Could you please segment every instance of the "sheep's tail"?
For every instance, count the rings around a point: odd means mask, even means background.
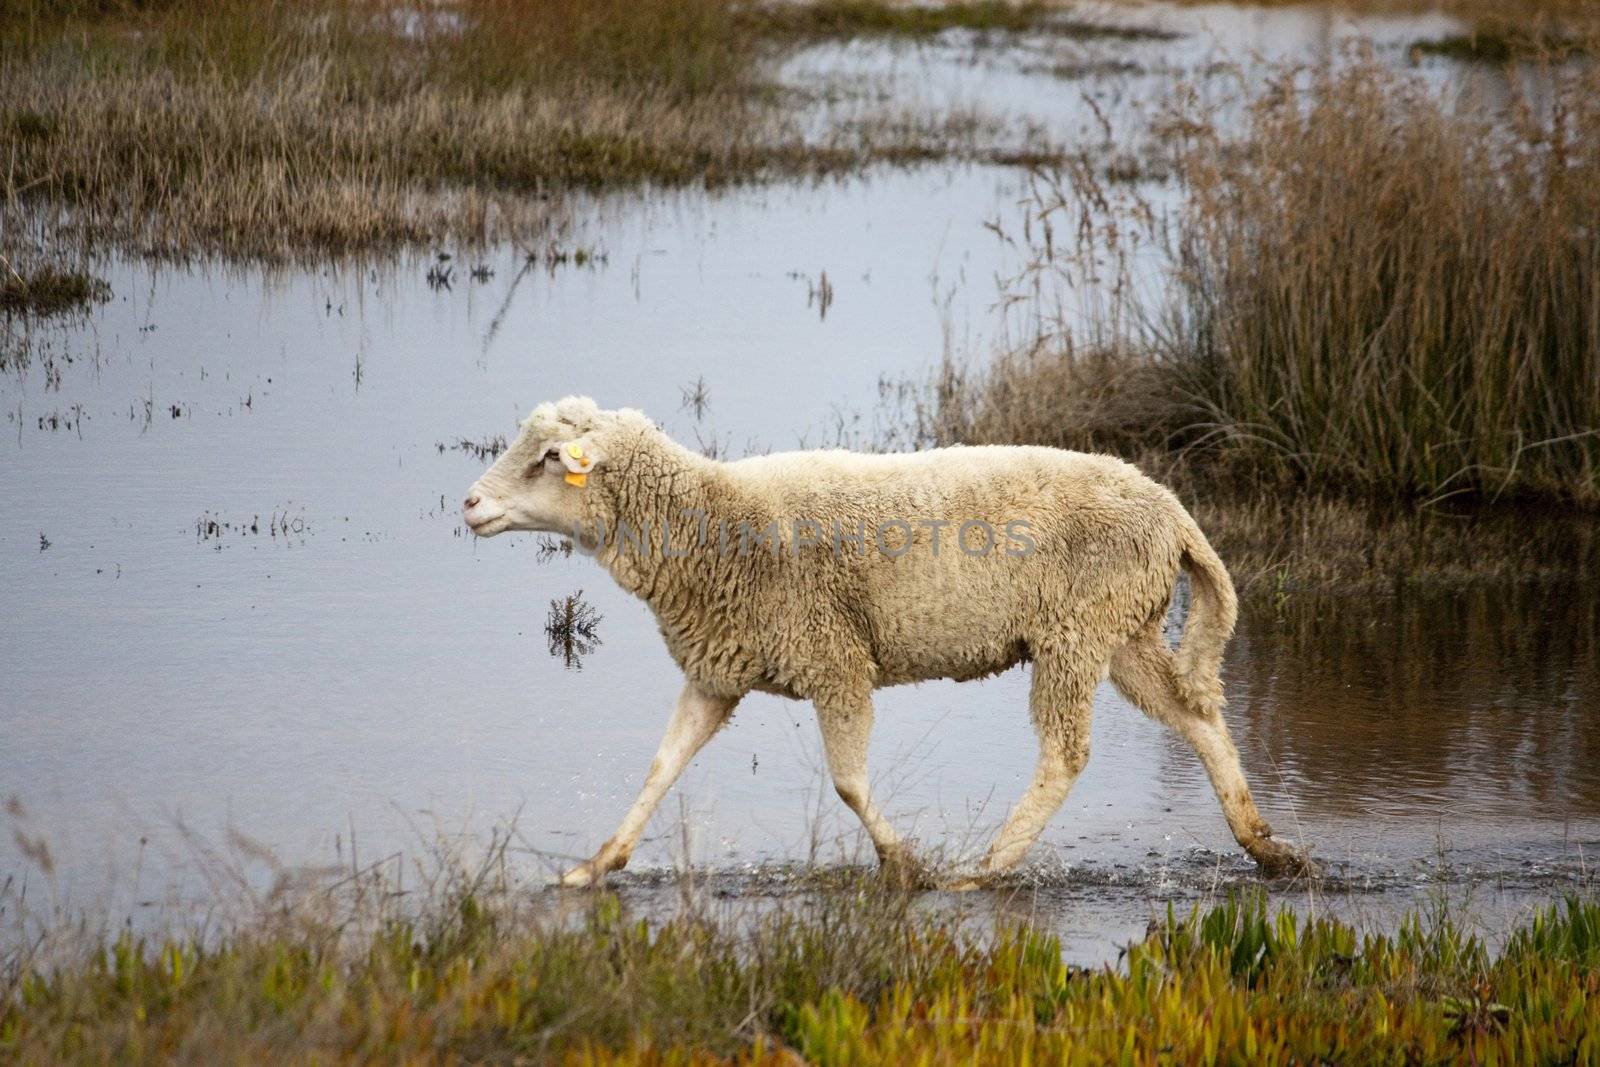
[[[1224,701],[1219,672],[1225,646],[1234,631],[1237,615],[1237,596],[1232,582],[1223,564],[1192,518],[1187,524],[1186,541],[1182,556],[1182,564],[1190,578],[1191,602],[1175,662],[1178,682],[1188,700],[1210,713],[1220,711]]]

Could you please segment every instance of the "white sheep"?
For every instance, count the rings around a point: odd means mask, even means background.
[[[1194,521],[1169,491],[1116,458],[1038,447],[959,447],[909,454],[787,453],[719,463],[677,444],[637,410],[602,411],[589,398],[571,397],[536,407],[515,442],[470,489],[463,517],[479,537],[517,530],[571,533],[625,588],[648,603],[687,682],[637,801],[594,857],[563,875],[565,885],[589,885],[626,863],[654,810],[677,776],[752,689],[813,701],[829,768],[840,798],[861,818],[883,865],[915,873],[915,861],[869,795],[866,756],[876,687],[939,678],[974,679],[1032,660],[1030,712],[1041,745],[1036,771],[980,865],[980,879],[1016,866],[1060,806],[1088,757],[1092,693],[1106,675],[1144,713],[1176,730],[1198,752],[1237,842],[1270,874],[1299,870],[1305,861],[1259,815],[1222,716],[1218,665],[1235,622],[1236,598],[1228,574]],[[1190,575],[1194,601],[1176,654],[1163,642],[1163,621],[1181,567]]]

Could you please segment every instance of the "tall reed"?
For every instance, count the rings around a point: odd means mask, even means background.
[[[1182,154],[1188,195],[1178,246],[1176,329],[1167,355],[1201,403],[1205,420],[1264,468],[1311,485],[1331,483],[1384,494],[1436,498],[1462,492],[1491,498],[1506,493],[1600,503],[1600,200],[1600,70],[1541,70],[1525,85],[1511,80],[1499,101],[1470,93],[1452,104],[1413,80],[1365,61],[1317,73],[1305,87],[1285,77],[1255,103],[1242,141],[1205,133]]]

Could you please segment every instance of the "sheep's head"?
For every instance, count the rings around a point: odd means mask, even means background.
[[[651,426],[642,414],[633,410],[603,411],[588,397],[571,397],[537,406],[524,424],[516,440],[472,486],[464,502],[464,520],[475,535],[487,537],[514,530],[569,534],[603,516],[597,513],[598,493],[596,482],[605,478],[608,457],[631,428]]]

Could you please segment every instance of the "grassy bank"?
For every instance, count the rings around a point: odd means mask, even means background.
[[[530,903],[471,894],[452,896],[410,918],[352,927],[305,909],[273,910],[252,926],[152,943],[126,935],[78,952],[51,951],[48,937],[8,959],[0,988],[0,1053],[10,1062],[334,1062],[823,1063],[1118,1062],[1132,1063],[1479,1062],[1587,1062],[1600,1048],[1600,906],[1576,899],[1537,914],[1495,954],[1443,913],[1410,918],[1392,933],[1361,932],[1334,920],[1270,913],[1262,899],[1237,900],[1159,923],[1115,965],[1087,971],[1065,966],[1054,937],[1021,925],[979,934],[869,880],[850,880],[760,915],[710,911],[690,899],[679,917],[656,927],[629,918],[615,896],[582,897],[564,914],[534,916]]]
[[[902,406],[902,443],[1014,442],[1119,452],[1175,485],[1206,522],[1230,563],[1247,582],[1281,576],[1306,588],[1363,585],[1448,574],[1569,576],[1594,571],[1594,511],[1600,503],[1600,247],[1591,226],[1600,213],[1600,72],[1586,66],[1545,72],[1540,96],[1454,104],[1373,62],[1320,73],[1299,89],[1274,79],[1252,102],[1242,135],[1226,135],[1178,109],[1168,119],[1166,150],[1187,194],[1175,220],[1163,219],[1134,191],[1105,188],[1091,158],[1040,176],[1017,232],[1003,232],[1025,262],[1008,286],[1011,330],[998,358],[971,369],[953,361]],[[1151,296],[1147,251],[1159,247],[1170,274]],[[1554,519],[1549,537],[1530,533],[1530,507]]]
[[[822,131],[802,131],[797,103],[771,80],[773,60],[822,35],[888,33],[921,35],[952,27],[1010,29],[1035,24],[1046,12],[1038,5],[967,3],[913,18],[884,3],[838,0],[772,11],[733,0],[476,0],[416,7],[357,0],[163,0],[159,2],[0,0],[0,207],[8,236],[42,238],[46,245],[106,246],[170,255],[210,252],[267,257],[337,253],[446,239],[465,241],[538,235],[574,190],[741,180],[848,170],[872,160],[947,158],[996,151],[981,120],[967,113],[915,120],[865,104]]]

